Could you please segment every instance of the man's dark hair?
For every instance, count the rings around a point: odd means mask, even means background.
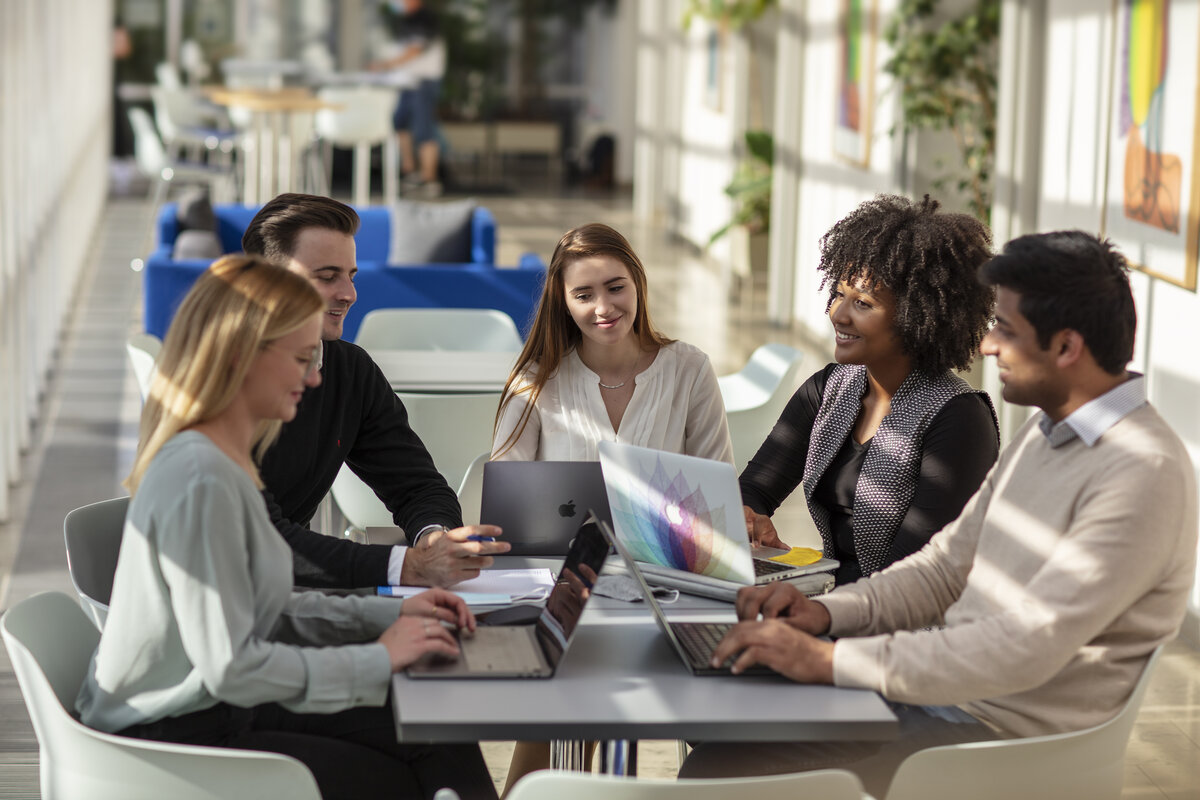
[[[1041,349],[1048,349],[1052,335],[1069,328],[1079,333],[1099,366],[1110,374],[1120,375],[1132,358],[1136,325],[1136,313],[1130,285],[1126,259],[1110,242],[1083,231],[1073,230],[1021,236],[1005,245],[1002,252],[981,268],[981,279],[990,285],[1011,290],[1020,296],[1018,310],[1034,326]]]
[[[977,268],[992,256],[990,231],[986,225],[970,215],[938,212],[939,203],[926,195],[920,203],[895,195],[878,195],[837,222],[820,239],[822,288],[829,286],[828,312],[840,283],[864,280],[869,284],[885,286],[895,296],[895,327],[904,353],[912,360],[912,369],[934,377],[952,368],[965,369],[971,364],[991,320],[994,291],[977,280]]]
[[[323,196],[293,193],[279,195],[264,205],[250,222],[242,239],[242,248],[246,254],[263,256],[275,262],[288,262],[295,250],[297,237],[302,230],[309,228],[329,229],[351,236],[357,233],[360,221],[356,212],[348,205]]]

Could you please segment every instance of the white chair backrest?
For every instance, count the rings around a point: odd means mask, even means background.
[[[128,109],[128,116],[134,135],[135,160],[139,169],[149,178],[156,180],[160,178],[163,169],[169,165],[166,153],[158,133],[150,116],[144,109],[135,106]]]
[[[479,524],[480,518],[483,475],[483,467],[490,459],[490,452],[484,452],[472,461],[466,472],[458,489],[458,496],[464,525]]]
[[[161,62],[156,65],[155,70],[157,85],[164,88],[171,89],[178,89],[182,87],[182,81],[178,70],[171,62]]]
[[[432,394],[398,393],[408,412],[410,425],[421,439],[434,461],[435,466],[452,488],[460,487],[468,469],[483,451],[490,450],[495,413],[499,403],[500,392],[469,394]],[[395,525],[383,502],[344,464],[331,489],[335,501],[351,526],[363,531],[370,527]]]
[[[107,614],[122,537],[129,498],[121,497],[81,507],[69,512],[64,521],[64,536],[70,577],[83,609],[98,629],[103,628]]]
[[[757,348],[742,370],[732,375],[722,376],[718,380],[726,410],[734,452],[735,465],[739,474],[769,433],[794,391],[802,358],[800,351],[782,344],[770,343]]]
[[[147,399],[157,357],[162,347],[162,341],[152,334],[146,333],[141,333],[130,336],[126,343],[127,353],[143,402]]]
[[[859,779],[852,773],[841,770],[824,770],[792,774],[744,778],[657,780],[627,778],[548,770],[530,773],[516,783],[507,796],[507,800],[560,800],[565,797],[574,800],[730,800],[734,798],[750,800],[797,800],[802,797],[817,800],[862,800],[865,796]]]
[[[213,126],[217,112],[194,90],[181,88],[173,89],[157,86],[150,88],[155,110],[155,121],[164,140],[173,141],[183,131],[190,128],[203,128]]]
[[[0,629],[38,740],[42,798],[88,798],[92,800],[146,800],[169,797],[173,800],[212,800],[222,798],[286,797],[290,800],[319,800],[320,794],[311,774],[301,762],[279,754],[219,748],[196,747],[122,737],[91,730],[70,715],[100,634],[75,603],[62,593],[48,592],[31,597],[13,606],[0,620]]]
[[[316,112],[314,122],[316,132],[321,138],[338,146],[347,147],[361,142],[382,143],[393,135],[392,116],[397,100],[397,94],[394,90],[377,87],[329,87],[319,90],[318,97],[322,100],[342,107],[336,110],[327,109]]]
[[[440,350],[465,351],[520,352],[524,341],[510,316],[496,309],[429,309],[408,308],[404,309],[375,309],[364,316],[354,342],[369,352],[376,350]]]
[[[1116,800],[1121,797],[1124,769],[1124,756],[1131,730],[1161,651],[1161,645],[1150,657],[1122,710],[1109,721],[1084,730],[1060,734],[928,748],[910,756],[900,765],[885,800],[938,800],[967,797],[973,800],[1058,800],[1062,798],[1087,798],[1091,800]]]

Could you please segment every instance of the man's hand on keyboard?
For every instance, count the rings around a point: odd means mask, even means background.
[[[764,665],[797,682],[833,684],[833,643],[815,638],[777,618],[755,622],[740,622],[728,632],[713,654],[712,666],[717,667],[736,654],[731,670],[735,675],[756,664]]]
[[[756,587],[746,587],[739,590],[736,600],[736,609],[739,620],[754,621],[761,617],[765,620],[779,619],[796,629],[815,635],[822,635],[828,632],[831,620],[828,612],[824,605],[811,600],[801,591],[791,584],[780,581]]]

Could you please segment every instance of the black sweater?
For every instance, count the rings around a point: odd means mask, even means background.
[[[380,369],[361,348],[347,341],[325,341],[321,385],[305,392],[294,420],[284,425],[278,441],[268,451],[261,466],[265,500],[274,523],[293,550],[295,583],[304,587],[349,588],[386,584],[391,545],[362,545],[311,531],[307,526],[344,462],[381,497],[399,527],[412,534],[431,524],[461,526],[461,512],[455,492],[447,485],[418,436],[409,426],[407,412]]]
[[[901,522],[887,554],[886,563],[893,563],[921,549],[933,535],[959,515],[967,500],[976,492],[998,456],[998,446],[995,423],[988,405],[977,392],[955,396],[934,416],[923,438],[921,464],[914,497]],[[812,429],[833,364],[811,376],[796,392],[766,440],[741,474],[739,482],[744,504],[761,514],[771,516],[803,479]],[[837,493],[844,496],[840,507],[830,508],[833,533],[838,545],[852,539],[852,514],[845,513],[853,504],[853,495],[863,460],[842,451],[823,476],[814,497],[818,502]],[[848,569],[838,573],[839,584],[859,578],[856,552],[834,552],[825,555],[846,560]]]

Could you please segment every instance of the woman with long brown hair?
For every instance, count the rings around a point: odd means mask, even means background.
[[[551,259],[539,307],[529,337],[506,384],[497,415],[492,452],[492,460],[598,460],[598,441],[608,440],[732,462],[732,450],[719,385],[708,357],[694,346],[668,338],[654,328],[647,305],[646,269],[624,236],[607,225],[592,223],[568,231],[560,240]]]

